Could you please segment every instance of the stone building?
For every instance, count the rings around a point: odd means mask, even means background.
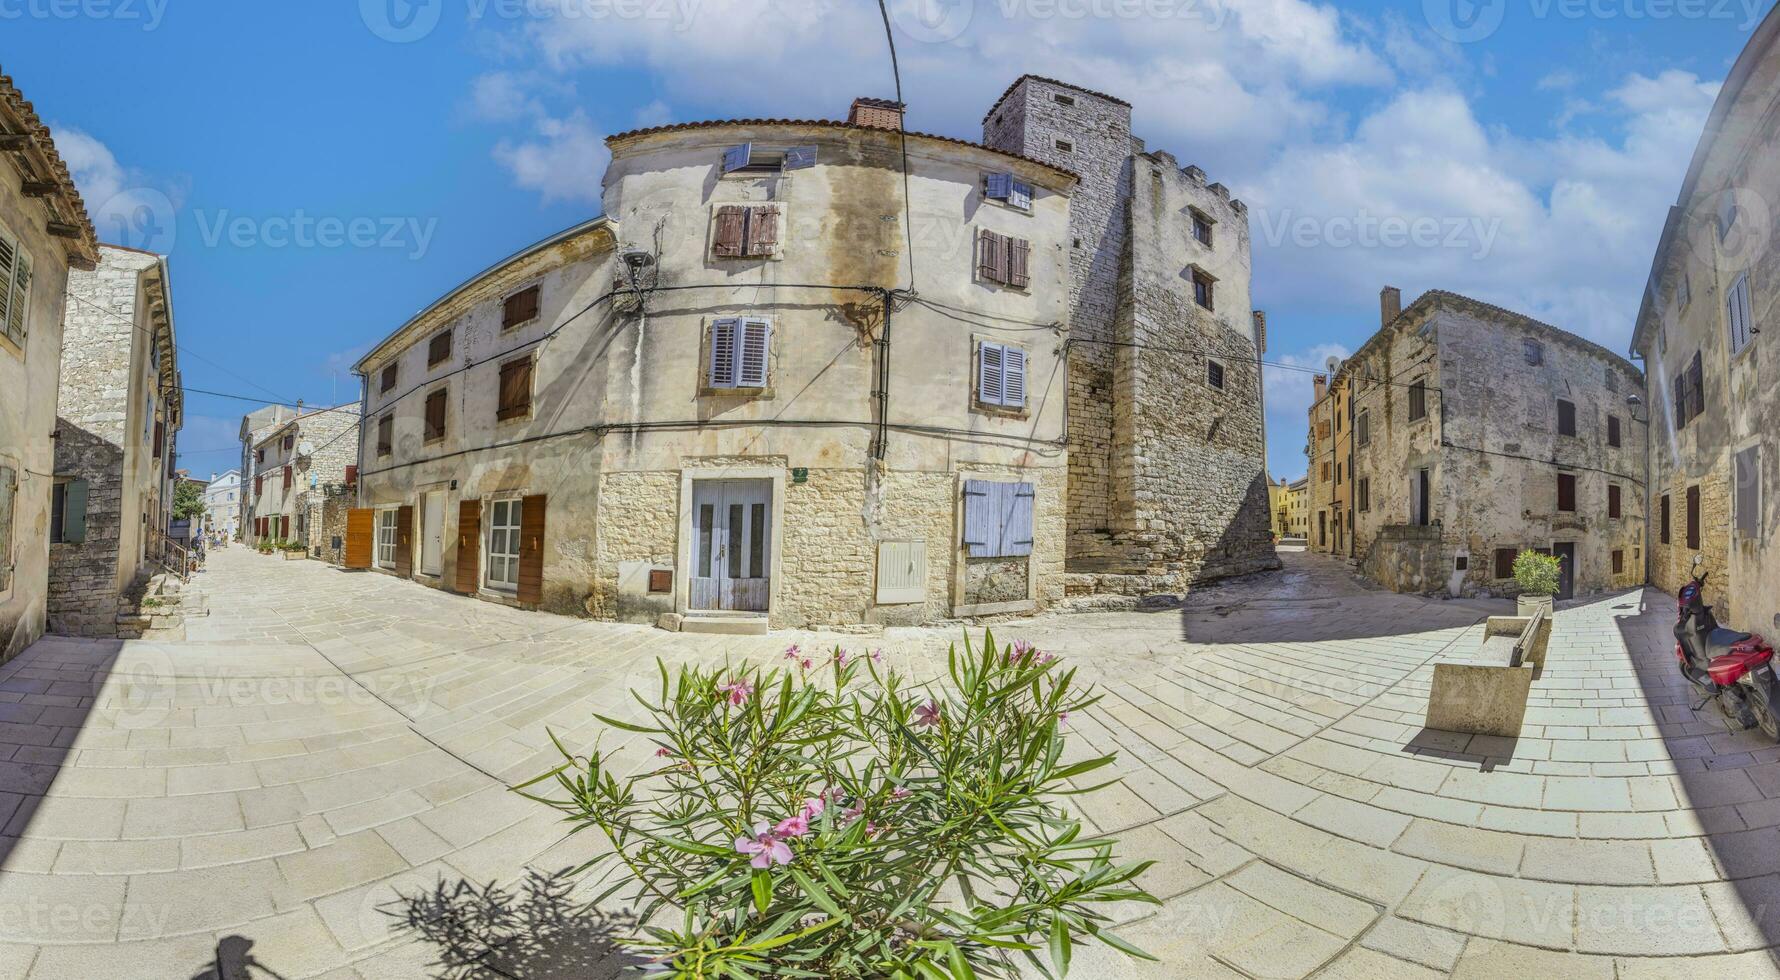
[[[1364,575],[1395,591],[1512,595],[1512,559],[1521,550],[1535,548],[1564,558],[1561,597],[1633,587],[1643,582],[1645,420],[1636,413],[1644,377],[1630,362],[1589,341],[1526,316],[1448,292],[1430,291],[1402,310],[1395,288],[1381,293],[1381,329],[1339,367],[1329,389],[1351,391],[1336,415],[1349,439],[1335,450],[1340,500],[1351,510],[1349,553]]]
[[[1350,418],[1351,384],[1338,370],[1338,363],[1331,359],[1330,372],[1313,376],[1313,394],[1307,450],[1309,464],[1308,479],[1310,516],[1307,545],[1310,551],[1352,558],[1354,518],[1347,477],[1352,469],[1353,439],[1346,421]]]
[[[1149,149],[1132,133],[1130,105],[1119,98],[1029,74],[1014,82],[984,117],[984,143],[1080,174],[1070,201],[1068,240],[1068,566],[1072,592],[1183,592],[1197,581],[1278,566],[1271,542],[1259,362],[1266,344],[1264,316],[1250,307],[1250,241],[1246,207],[1196,166],[1182,166],[1166,151]]]
[[[1272,533],[1276,541],[1287,536],[1289,527],[1288,500],[1288,484],[1284,477],[1270,483],[1268,488],[1270,523]]]
[[[318,512],[329,486],[339,487],[351,483],[358,456],[359,405],[349,404],[299,413],[279,424],[270,427],[251,451],[256,471],[248,490],[250,513],[246,539],[252,544],[261,540],[301,542],[313,551],[315,543],[311,536],[311,510]]]
[[[63,324],[70,270],[92,270],[99,261],[97,238],[76,188],[47,128],[10,78],[0,73],[0,204],[0,662],[18,653],[45,632],[48,613],[50,537],[56,461],[54,439],[63,347]]]
[[[238,526],[245,542],[255,544],[257,523],[254,519],[254,495],[248,490],[254,485],[263,465],[263,454],[259,452],[258,446],[272,431],[300,413],[301,402],[294,408],[283,405],[268,405],[243,416],[238,435],[242,447],[239,471],[242,484],[238,518]]]
[[[220,474],[213,474],[206,484],[204,492],[205,514],[204,523],[207,534],[220,539],[225,543],[233,542],[238,539],[241,499],[241,482],[240,471],[232,469]]]
[[[183,397],[177,359],[170,273],[164,256],[103,244],[96,270],[70,273],[58,413],[52,509],[48,614],[50,630],[68,635],[117,637],[120,598],[163,563],[173,509],[174,439],[183,422]]]
[[[1286,519],[1287,537],[1297,540],[1307,540],[1310,529],[1310,480],[1308,476],[1288,484],[1286,491]]]
[[[1780,12],[1770,11],[1753,33],[1720,89],[1656,249],[1630,347],[1646,368],[1644,399],[1654,431],[1650,440],[1650,582],[1672,594],[1687,582],[1697,555],[1707,576],[1706,596],[1725,626],[1762,632],[1780,629],[1780,553],[1767,549],[1780,519],[1780,506],[1767,491],[1780,471],[1780,394],[1774,382],[1780,367],[1771,314],[1780,276],[1780,250],[1775,243],[1780,195],[1780,164],[1775,152],[1780,133],[1771,120],[1780,100]]]

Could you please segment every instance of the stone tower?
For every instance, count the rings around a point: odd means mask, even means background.
[[[1074,591],[1139,593],[1183,590],[1196,581],[1276,566],[1270,539],[1260,364],[1265,339],[1249,302],[1250,246],[1246,207],[1196,166],[1180,167],[1168,152],[1148,151],[1131,130],[1131,106],[1121,99],[1029,74],[1015,81],[984,118],[984,143],[1075,171],[1082,181],[1072,196],[1070,282],[1068,564]]]

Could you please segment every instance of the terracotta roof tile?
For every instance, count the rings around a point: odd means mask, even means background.
[[[48,173],[33,175],[57,184],[60,188],[54,196],[59,199],[63,210],[55,219],[73,225],[80,231],[80,238],[70,244],[77,252],[75,265],[90,269],[96,266],[98,259],[98,239],[80,194],[65,163],[57,151],[48,126],[41,121],[30,101],[24,98],[9,76],[0,72],[0,124],[12,135],[29,135]]]

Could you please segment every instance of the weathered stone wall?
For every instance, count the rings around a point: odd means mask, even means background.
[[[1403,593],[1429,593],[1447,590],[1448,584],[1447,567],[1440,527],[1393,525],[1384,528],[1374,535],[1360,558],[1359,568],[1362,575],[1392,591]]]

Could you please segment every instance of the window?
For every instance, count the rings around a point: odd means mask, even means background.
[[[771,321],[763,318],[723,318],[712,321],[707,387],[718,389],[757,389],[767,387],[769,371],[771,335]]]
[[[727,148],[724,153],[721,164],[723,174],[759,175],[806,168],[816,165],[817,146],[799,146],[780,149],[759,148],[750,143]]]
[[[724,258],[765,257],[777,254],[779,249],[780,209],[776,206],[753,206],[726,205],[716,208],[712,241],[712,255]]]
[[[528,355],[505,363],[500,366],[497,420],[502,421],[526,418],[531,411],[533,359]]]
[[[1557,399],[1557,426],[1558,434],[1562,436],[1576,436],[1576,408],[1574,403],[1563,399]]]
[[[379,567],[394,568],[399,516],[399,508],[386,508],[377,511],[376,544],[376,560]]]
[[[1748,274],[1744,273],[1737,278],[1727,296],[1727,321],[1729,328],[1731,352],[1734,356],[1747,348],[1754,336],[1748,279]]]
[[[1193,270],[1192,278],[1195,303],[1205,309],[1210,310],[1214,309],[1214,279],[1208,275],[1198,270]]]
[[[1727,239],[1730,231],[1734,226],[1739,215],[1734,191],[1728,189],[1720,195],[1717,222],[1717,229],[1721,243]]]
[[[964,518],[963,541],[970,558],[1022,557],[1031,555],[1033,540],[1033,508],[1035,493],[1033,484],[979,480],[966,480],[963,489]]]
[[[1526,363],[1531,366],[1540,366],[1543,362],[1543,347],[1538,341],[1526,338],[1523,342],[1523,352]]]
[[[1408,398],[1408,405],[1409,421],[1415,421],[1425,418],[1427,414],[1426,403],[1426,388],[1424,380],[1418,379],[1409,385]]]
[[[1612,574],[1618,575],[1623,573],[1624,569],[1624,551],[1615,549],[1611,553],[1611,568]]]
[[[380,458],[390,456],[393,448],[393,428],[394,416],[386,415],[378,420],[377,441],[377,454]],[[256,493],[258,487],[256,476]]]
[[[1355,436],[1356,444],[1361,447],[1369,446],[1370,440],[1370,425],[1369,410],[1361,410],[1356,417]]]
[[[1328,482],[1331,476],[1331,470],[1332,464],[1326,461],[1321,464],[1321,481]]]
[[[1059,139],[1055,140],[1055,148],[1061,152],[1068,153],[1073,151],[1073,146],[1072,142]]]
[[[1499,580],[1512,578],[1514,561],[1517,553],[1514,548],[1496,548],[1493,554],[1493,572],[1494,578]]]
[[[265,460],[265,452],[263,448],[255,451],[255,462],[258,464],[263,464]]]
[[[1577,508],[1576,501],[1576,478],[1575,474],[1560,473],[1557,477],[1557,510],[1561,512],[1575,512]]]
[[[985,175],[983,186],[983,191],[986,198],[1006,202],[1009,206],[1024,210],[1030,210],[1032,202],[1033,192],[1031,185],[1016,179],[1011,173]]]
[[[290,435],[286,434],[281,441],[281,448],[283,451],[288,452],[292,449],[294,439],[294,435]]]
[[[518,581],[520,530],[522,501],[516,498],[493,501],[488,536],[487,583],[489,587],[504,590],[516,590]]]
[[[1703,378],[1703,365],[1701,353],[1696,351],[1689,365],[1675,376],[1673,383],[1673,402],[1677,428],[1683,427],[1694,418],[1704,412]]]
[[[1335,468],[1335,482],[1338,483],[1344,482],[1343,468],[1341,463],[1337,462]]]
[[[503,317],[502,326],[503,330],[528,322],[538,317],[540,306],[540,286],[533,285],[506,298],[503,305]]]
[[[1068,107],[1074,106],[1076,102],[1072,96],[1061,94],[1053,94],[1053,99],[1057,104]]]
[[[1666,545],[1670,543],[1671,537],[1671,500],[1669,495],[1665,494],[1660,499],[1660,543]]]
[[[380,393],[387,393],[394,389],[397,383],[398,369],[397,363],[393,362],[382,369],[380,380]]]
[[[441,388],[427,395],[425,406],[423,440],[428,443],[444,439],[446,428],[447,388]]]
[[[1015,288],[1026,288],[1029,284],[1029,262],[1030,244],[1028,240],[1001,235],[987,230],[979,230],[977,260],[977,270],[979,280],[1003,284]]]
[[[1609,414],[1607,421],[1607,442],[1609,446],[1616,448],[1622,446],[1621,435],[1621,425],[1619,417]]]
[[[0,463],[0,595],[12,590],[15,559],[14,528],[15,501],[18,494],[17,469],[12,464]]]
[[[1224,367],[1216,361],[1208,360],[1207,365],[1207,381],[1211,387],[1222,390],[1225,385]]]
[[[30,256],[16,240],[0,228],[0,330],[10,342],[23,349],[27,338],[30,288],[32,277],[32,265]],[[5,572],[7,585],[0,587],[0,593],[10,588],[10,572]],[[10,550],[5,554],[10,562]],[[0,547],[8,547],[1,542]]]
[[[1691,551],[1697,551],[1700,546],[1699,524],[1700,520],[1700,494],[1698,486],[1688,487],[1686,494],[1686,547]]]
[[[1691,302],[1691,285],[1689,275],[1684,272],[1679,281],[1677,288],[1677,299],[1679,307],[1684,308]]]
[[[984,341],[979,344],[977,371],[977,400],[980,405],[1023,409],[1026,403],[1027,371],[1027,356],[1022,348]]]
[[[1196,210],[1191,210],[1191,215],[1193,239],[1208,247],[1212,246],[1212,221],[1204,214]]]
[[[451,355],[453,332],[448,329],[434,336],[429,343],[428,358],[428,367],[432,367],[448,359]]]
[[[1357,507],[1360,512],[1369,512],[1369,478],[1360,478],[1357,483]]]
[[[1761,483],[1759,444],[1736,452],[1733,458],[1734,463],[1733,474],[1734,479],[1733,494],[1734,526],[1739,536],[1750,538],[1756,537],[1760,529]]]
[[[1621,488],[1617,485],[1608,485],[1608,512],[1607,516],[1611,519],[1620,519],[1622,515],[1621,510]]]

